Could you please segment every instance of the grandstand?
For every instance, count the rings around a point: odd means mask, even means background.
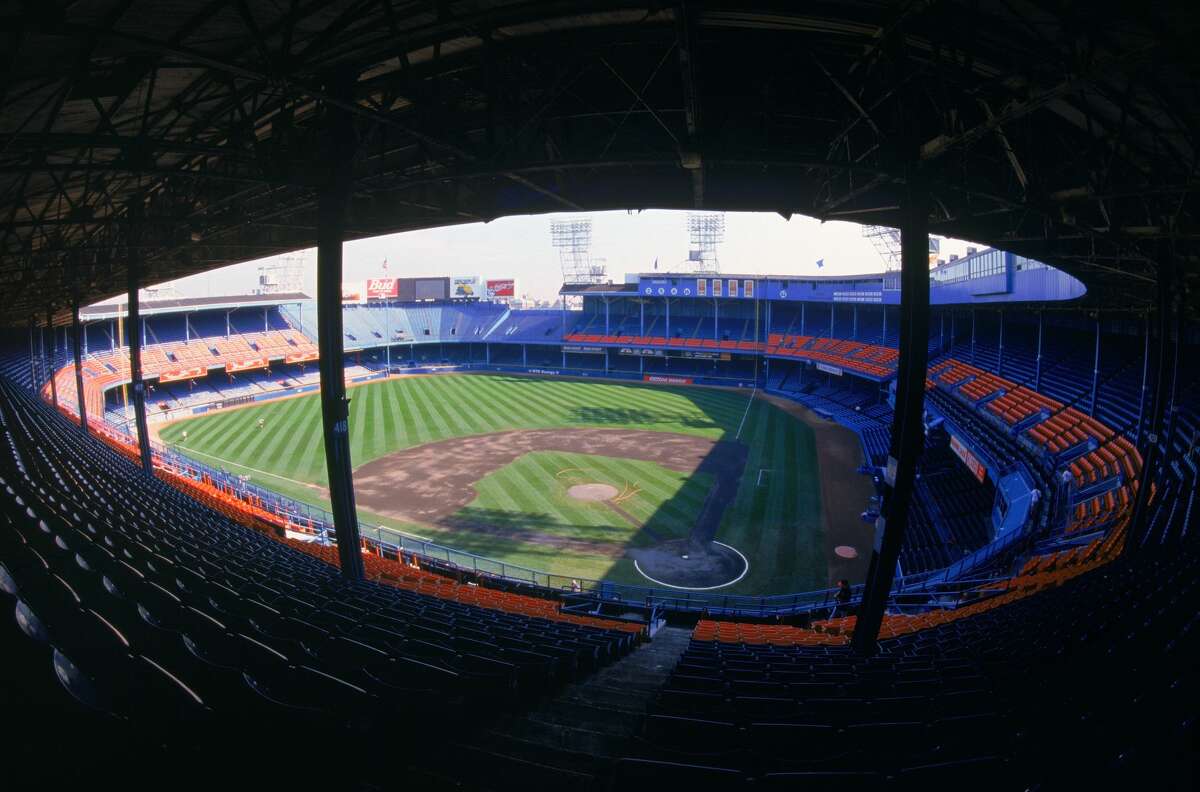
[[[1005,685],[963,652],[928,653],[948,640],[938,632],[1002,613],[1121,561],[1144,460],[1136,445],[1141,408],[1133,409],[1141,367],[1127,322],[1093,323],[1091,344],[1113,363],[1090,367],[1076,359],[1084,331],[1069,318],[1048,334],[1045,314],[1021,304],[992,315],[935,297],[926,388],[926,441],[899,566],[903,574],[880,627],[881,667],[895,670],[906,695],[878,698],[865,668],[845,656],[857,622],[823,592],[779,601],[689,598],[589,580],[581,592],[499,576],[487,575],[428,544],[363,540],[367,575],[385,598],[391,590],[540,621],[551,631],[588,630],[590,645],[625,636],[584,658],[563,650],[578,638],[546,633],[555,650],[526,638],[508,646],[472,627],[470,640],[438,634],[434,643],[460,647],[450,655],[387,638],[360,617],[342,623],[331,609],[341,593],[289,615],[287,632],[256,629],[255,636],[311,645],[299,631],[320,629],[331,659],[348,659],[340,639],[364,643],[381,658],[435,664],[441,674],[463,674],[461,648],[479,640],[479,655],[495,663],[498,645],[513,676],[506,686],[550,673],[535,664],[564,658],[573,675],[631,651],[630,639],[682,644],[683,635],[662,624],[678,613],[700,618],[682,655],[648,697],[637,754],[607,769],[615,775],[668,773],[672,762],[724,753],[715,747],[752,741],[747,760],[724,758],[719,767],[739,777],[858,771],[869,785],[881,774],[1004,772],[1028,746],[1007,736],[1004,715],[983,702]],[[778,394],[858,432],[862,445],[862,471],[880,478],[887,453],[897,353],[887,301],[849,307],[821,301],[816,281],[801,302],[766,297],[737,304],[631,295],[662,278],[643,274],[599,297],[594,286],[579,311],[513,311],[491,302],[345,305],[346,383],[435,371],[488,370],[741,386]],[[151,414],[158,421],[315,389],[312,302],[299,295],[271,301],[224,298],[187,307],[146,305],[144,377],[153,384]],[[254,536],[274,538],[273,557],[339,564],[329,516],[162,449],[155,456],[156,478]],[[130,411],[118,400],[129,371],[119,311],[93,317],[85,337],[106,339],[81,359],[91,422],[121,457],[137,459],[136,441],[125,433]],[[198,601],[179,578],[161,580],[153,589],[192,656],[141,654],[195,693],[183,669],[237,648],[200,650],[177,609]],[[1195,473],[1152,484],[1189,501],[1156,499],[1152,522],[1161,541],[1175,542],[1192,534]],[[74,415],[74,370],[65,364],[41,388],[41,398]],[[383,696],[375,670],[347,679],[345,668],[318,669],[360,695]],[[58,433],[53,419],[13,390],[9,393],[18,422]],[[1177,399],[1179,437],[1162,439],[1164,448],[1194,448],[1194,406]],[[60,640],[65,685],[78,699],[97,694]],[[72,550],[97,539],[81,520],[47,531]],[[150,552],[184,565],[199,546],[164,554],[172,535],[151,533]],[[33,637],[47,638],[54,618],[22,598]],[[612,620],[621,603],[635,611],[655,602],[637,621]],[[848,288],[869,292],[882,285],[878,276],[863,276]],[[772,279],[745,278],[758,294],[771,295]],[[793,740],[809,746],[801,758],[779,751]],[[57,339],[34,369],[49,372]],[[88,608],[111,625],[130,617]],[[1175,469],[1194,471],[1195,457],[1184,453]],[[916,731],[933,741],[928,753],[918,751]],[[964,724],[979,731],[974,739],[951,733]],[[975,741],[993,746],[986,756],[971,756]],[[918,760],[946,771],[900,768]],[[17,524],[18,545],[38,546]],[[252,599],[286,615],[278,600]],[[261,579],[278,597],[299,598]],[[829,665],[810,671],[814,651]],[[898,714],[881,722],[879,707]],[[233,613],[208,614],[226,624]]]
[[[3,776],[8,787],[532,790],[749,789],[1194,789],[1197,644],[1198,351],[1196,9],[1183,3],[1088,7],[1023,0],[825,3],[320,2],[92,0],[5,4],[0,157],[0,495],[0,709],[9,728]],[[450,292],[451,277],[413,278],[408,290],[343,283],[345,241],[511,216],[649,209],[769,213],[859,224],[886,264],[878,275],[841,276],[844,252],[775,250],[744,273],[705,241],[619,281],[566,282],[559,311],[512,310],[513,284]],[[233,264],[317,247],[315,300],[270,263],[249,295],[141,300],[142,289]],[[442,523],[372,524],[380,504],[412,496],[449,515]],[[227,460],[175,440],[187,427],[220,427]],[[555,574],[540,566],[578,557],[580,546],[600,555],[595,574]],[[931,237],[978,240],[982,248],[942,262]],[[392,265],[411,273],[426,269],[418,253]],[[473,479],[462,473],[484,456],[494,465]]]

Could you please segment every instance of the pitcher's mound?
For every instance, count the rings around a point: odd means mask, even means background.
[[[566,493],[572,498],[583,501],[605,501],[610,500],[618,495],[618,491],[616,487],[607,484],[595,483],[572,485]]]

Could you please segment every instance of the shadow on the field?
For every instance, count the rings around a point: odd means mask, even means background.
[[[677,521],[673,529],[665,525],[660,526],[661,534],[652,530],[648,533],[645,526],[630,525],[580,525],[563,523],[544,513],[465,507],[453,515],[438,521],[437,525],[451,529],[464,530],[520,541],[539,541],[558,537],[565,543],[579,543],[606,548],[601,553],[619,555],[621,547],[630,544],[636,546],[654,541],[653,537],[645,534],[654,533],[661,539],[686,535],[686,531],[680,533]]]

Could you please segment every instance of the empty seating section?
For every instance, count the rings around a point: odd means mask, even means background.
[[[1149,751],[1164,757],[1188,743],[1194,721],[1194,703],[1177,700],[1194,692],[1197,617],[1192,606],[1197,592],[1195,543],[1125,556],[1121,531],[1081,547],[1032,559],[1019,574],[955,608],[885,616],[876,655],[856,655],[845,647],[856,623],[854,615],[836,615],[799,626],[702,621],[650,710],[643,734],[650,755],[742,773],[766,788],[960,789],[1123,788],[1150,779],[1160,767],[1143,757],[1136,773],[1128,770],[1132,758]],[[1064,752],[1080,759],[1064,764]]]
[[[1001,394],[983,403],[978,414],[998,423],[1005,430],[1042,456],[1047,467],[1064,475],[1069,487],[1068,500],[1070,513],[1065,532],[1073,533],[1101,528],[1116,522],[1128,514],[1137,490],[1141,467],[1141,457],[1132,441],[1118,430],[1108,426],[1078,409],[1041,395],[972,365],[949,357],[930,367],[927,377],[927,389],[940,389],[963,399],[973,406],[992,394]]]
[[[878,346],[854,341],[783,334],[771,334],[765,351],[769,355],[827,364],[856,373],[879,379],[887,379],[894,376],[898,359],[898,350],[891,347]]]
[[[506,343],[558,344],[563,336],[564,317],[561,312],[540,310],[511,310],[502,317],[488,335],[487,341]]]
[[[191,340],[187,342],[173,342],[147,347],[143,350],[143,378],[163,383],[206,376],[210,369],[220,367],[231,373],[266,368],[272,360],[281,360],[287,363],[313,361],[318,357],[316,345],[300,332],[288,329]],[[98,417],[104,414],[104,391],[130,379],[128,350],[123,347],[116,351],[89,355],[83,362],[82,370],[85,392],[85,406],[90,417]],[[76,403],[74,368],[66,365],[55,373],[55,386],[60,403],[71,405]],[[42,389],[43,397],[50,399],[51,390],[48,382]]]
[[[623,344],[671,347],[706,351],[757,352],[771,356],[831,365],[877,379],[894,377],[899,350],[851,341],[780,334],[770,334],[766,342],[753,340],[753,327],[747,328],[745,322],[735,324],[742,330],[750,329],[750,338],[718,338],[703,337],[696,333],[667,336],[659,335],[625,335],[603,332],[603,322],[599,322],[599,332],[594,332],[596,324],[594,319],[564,336],[564,342],[583,344]]]
[[[627,623],[561,614],[553,601],[453,581],[388,560],[371,557],[372,581],[354,583],[340,578],[325,547],[268,538],[276,522],[208,492],[209,509],[163,481],[138,474],[129,460],[130,448],[111,449],[95,438],[82,438],[47,407],[0,380],[0,539],[3,591],[17,598],[20,628],[32,638],[48,644],[61,684],[78,699],[108,712],[149,717],[276,717],[272,724],[297,729],[354,718],[374,719],[383,730],[422,701],[447,707],[463,699],[500,704],[531,695],[623,655],[638,641],[641,628]],[[159,468],[157,475],[177,480],[178,474]]]

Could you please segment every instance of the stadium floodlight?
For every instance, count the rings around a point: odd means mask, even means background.
[[[303,290],[304,272],[309,265],[307,251],[301,251],[270,260],[259,266],[256,293],[263,295],[298,293]]]
[[[690,245],[688,259],[688,264],[691,271],[699,273],[718,273],[720,269],[718,253],[718,247],[724,239],[726,223],[724,213],[698,212],[688,212],[687,217],[687,224]]]
[[[862,236],[871,242],[884,264],[884,289],[899,290],[899,274],[901,267],[901,235],[899,229],[877,225],[865,225],[862,229]],[[929,266],[932,270],[937,265],[940,252],[940,238],[930,236],[928,241],[929,259]]]
[[[592,234],[592,222],[590,218],[576,217],[551,221],[550,227],[552,244],[559,252],[563,281],[567,284],[592,284],[604,282],[606,273],[605,263],[603,259],[592,259],[590,253]]]

